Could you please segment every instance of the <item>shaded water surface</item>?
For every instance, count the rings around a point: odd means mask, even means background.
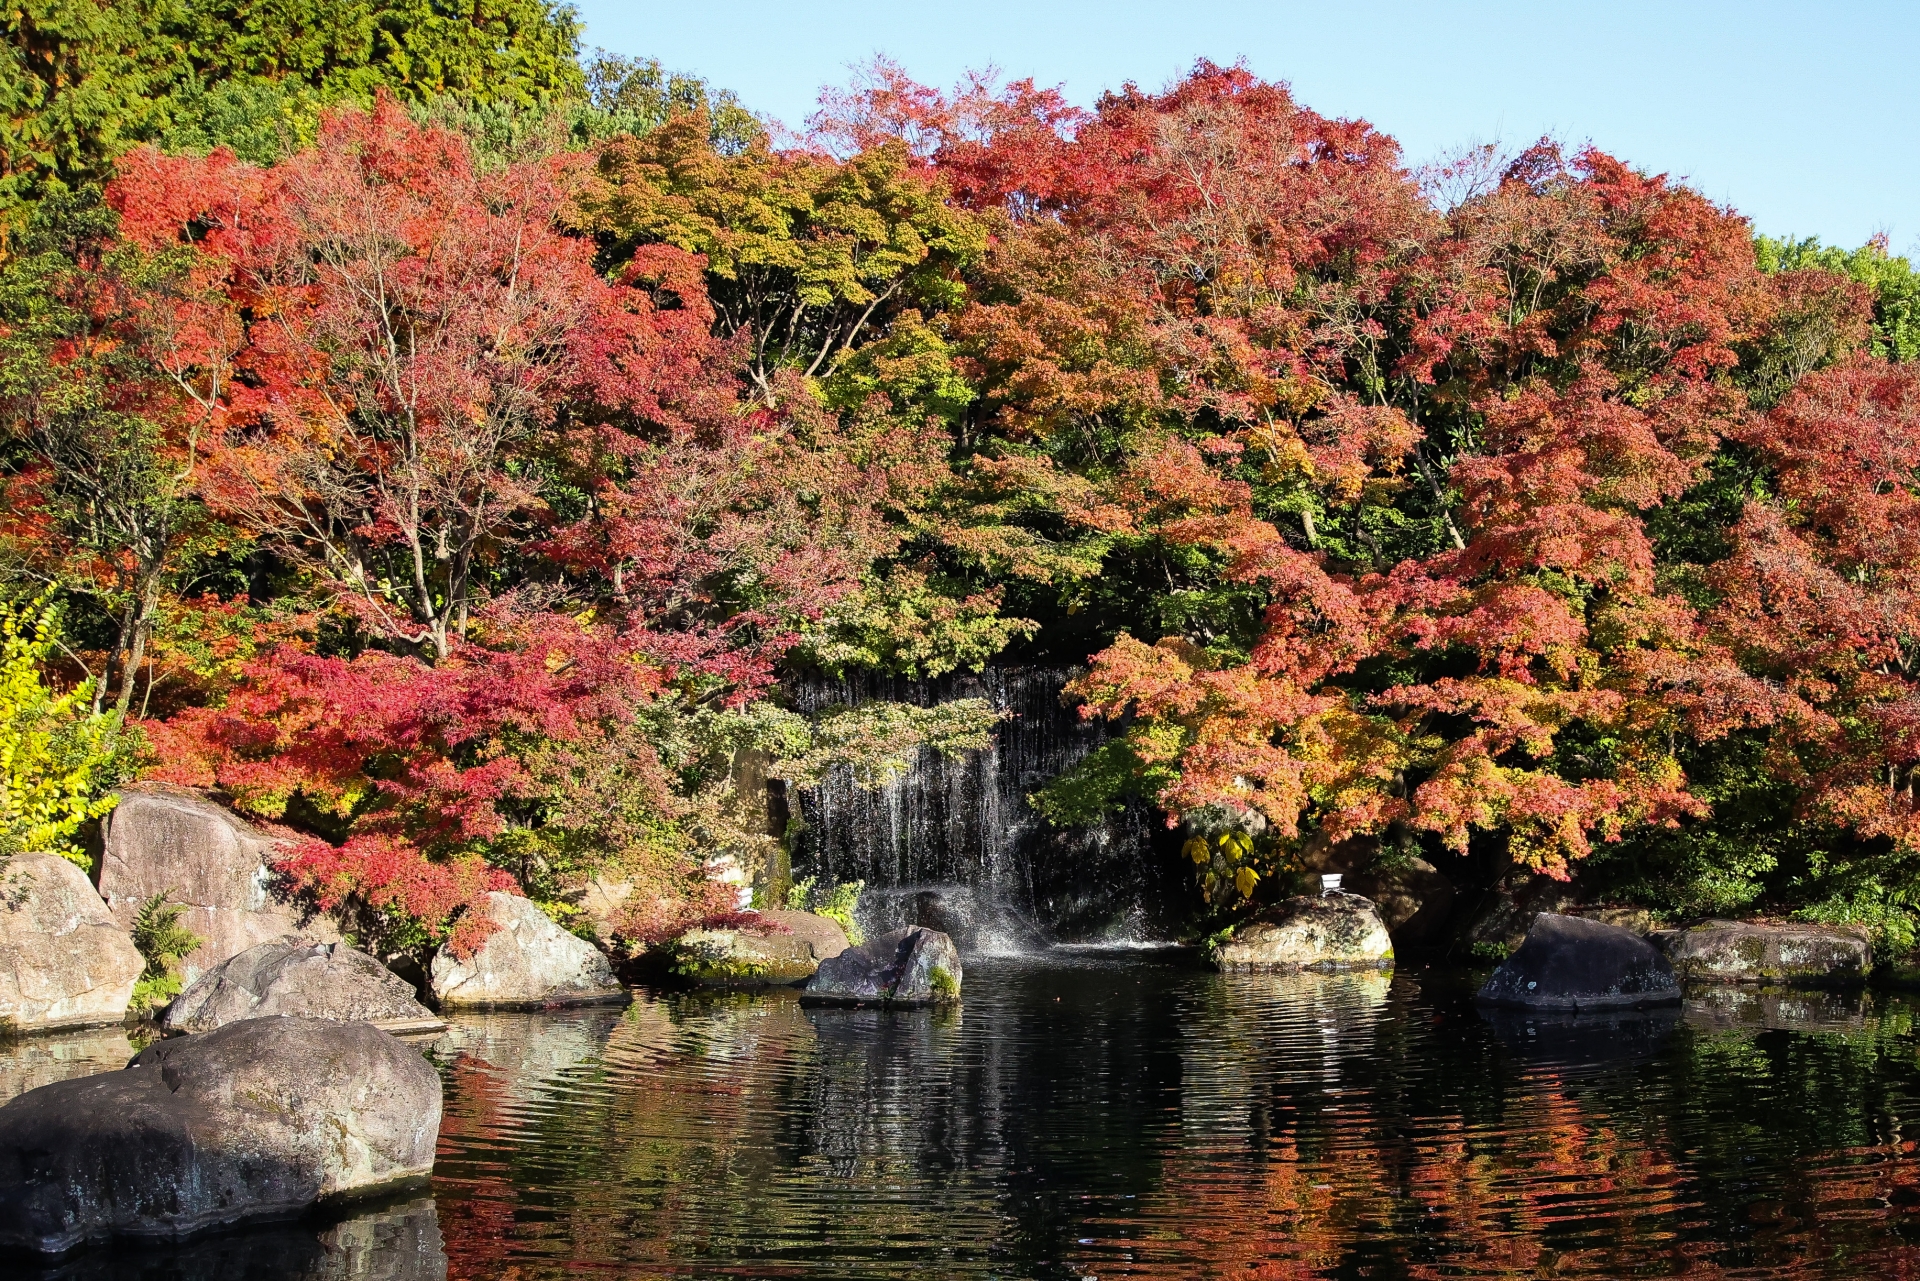
[[[1839,1277],[1920,1275],[1920,1052],[1909,1000],[1723,995],[1660,1015],[1581,1021],[1481,1017],[1468,1002],[1471,976],[1413,969],[1396,976],[1219,976],[1128,955],[1056,953],[1046,960],[985,959],[970,966],[963,1010],[894,1012],[802,1009],[789,995],[644,995],[628,1009],[463,1018],[432,1050],[449,1086],[432,1202],[330,1240],[410,1242],[383,1271],[337,1245],[293,1275],[483,1278],[1094,1277]],[[189,1279],[260,1274],[185,1259],[164,1275]]]

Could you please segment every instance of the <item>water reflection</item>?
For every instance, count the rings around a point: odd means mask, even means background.
[[[393,1218],[263,1229],[163,1252],[121,1250],[77,1259],[48,1275],[221,1281],[242,1277],[600,1277],[1067,1278],[1560,1276],[1847,1277],[1920,1273],[1920,1056],[1909,998],[1709,992],[1676,1010],[1579,1018],[1476,1011],[1472,975],[1410,968],[1394,975],[1219,976],[1150,957],[1084,953],[970,962],[965,1006],[944,1012],[802,1009],[790,993],[645,995],[628,1008],[464,1016],[430,1050],[449,1087],[433,1201]],[[0,1048],[0,1072],[57,1074],[124,1061],[108,1040]]]
[[[125,1067],[136,1052],[125,1027],[115,1026],[62,1033],[0,1039],[0,1105],[28,1090],[67,1079]]]
[[[4,1274],[25,1281],[446,1281],[449,1266],[433,1199],[416,1195],[405,1201],[358,1208],[343,1218],[303,1223],[269,1225],[204,1237],[180,1244],[126,1243],[89,1251],[49,1268],[9,1259],[20,1270]]]

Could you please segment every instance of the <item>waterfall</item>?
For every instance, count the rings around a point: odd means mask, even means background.
[[[926,706],[961,698],[981,698],[1010,715],[997,726],[993,747],[949,759],[923,749],[906,772],[879,788],[862,789],[844,767],[798,795],[798,828],[790,838],[795,873],[829,882],[866,881],[861,924],[871,932],[918,922],[945,929],[970,951],[1023,951],[1044,942],[1141,942],[1157,935],[1158,880],[1145,810],[1135,805],[1087,829],[1055,830],[1027,803],[1027,797],[1106,739],[1105,723],[1083,721],[1059,699],[1068,674],[1058,669],[994,667],[925,681],[869,676],[801,683],[793,690],[796,709],[809,713],[881,699]]]

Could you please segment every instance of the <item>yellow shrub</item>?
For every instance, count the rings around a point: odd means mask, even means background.
[[[86,868],[92,860],[72,839],[83,824],[110,811],[115,799],[105,793],[115,780],[115,715],[92,711],[93,684],[89,680],[63,694],[54,692],[45,678],[46,663],[58,645],[59,610],[43,598],[24,607],[0,605],[0,857],[15,853],[56,853]]]

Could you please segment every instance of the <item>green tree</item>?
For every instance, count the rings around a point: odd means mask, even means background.
[[[1890,255],[1887,238],[1881,234],[1853,251],[1822,244],[1817,237],[1793,238],[1755,237],[1756,258],[1762,270],[1771,273],[1818,269],[1839,273],[1874,290],[1871,350],[1875,356],[1902,362],[1920,359],[1920,276],[1906,257]]]

